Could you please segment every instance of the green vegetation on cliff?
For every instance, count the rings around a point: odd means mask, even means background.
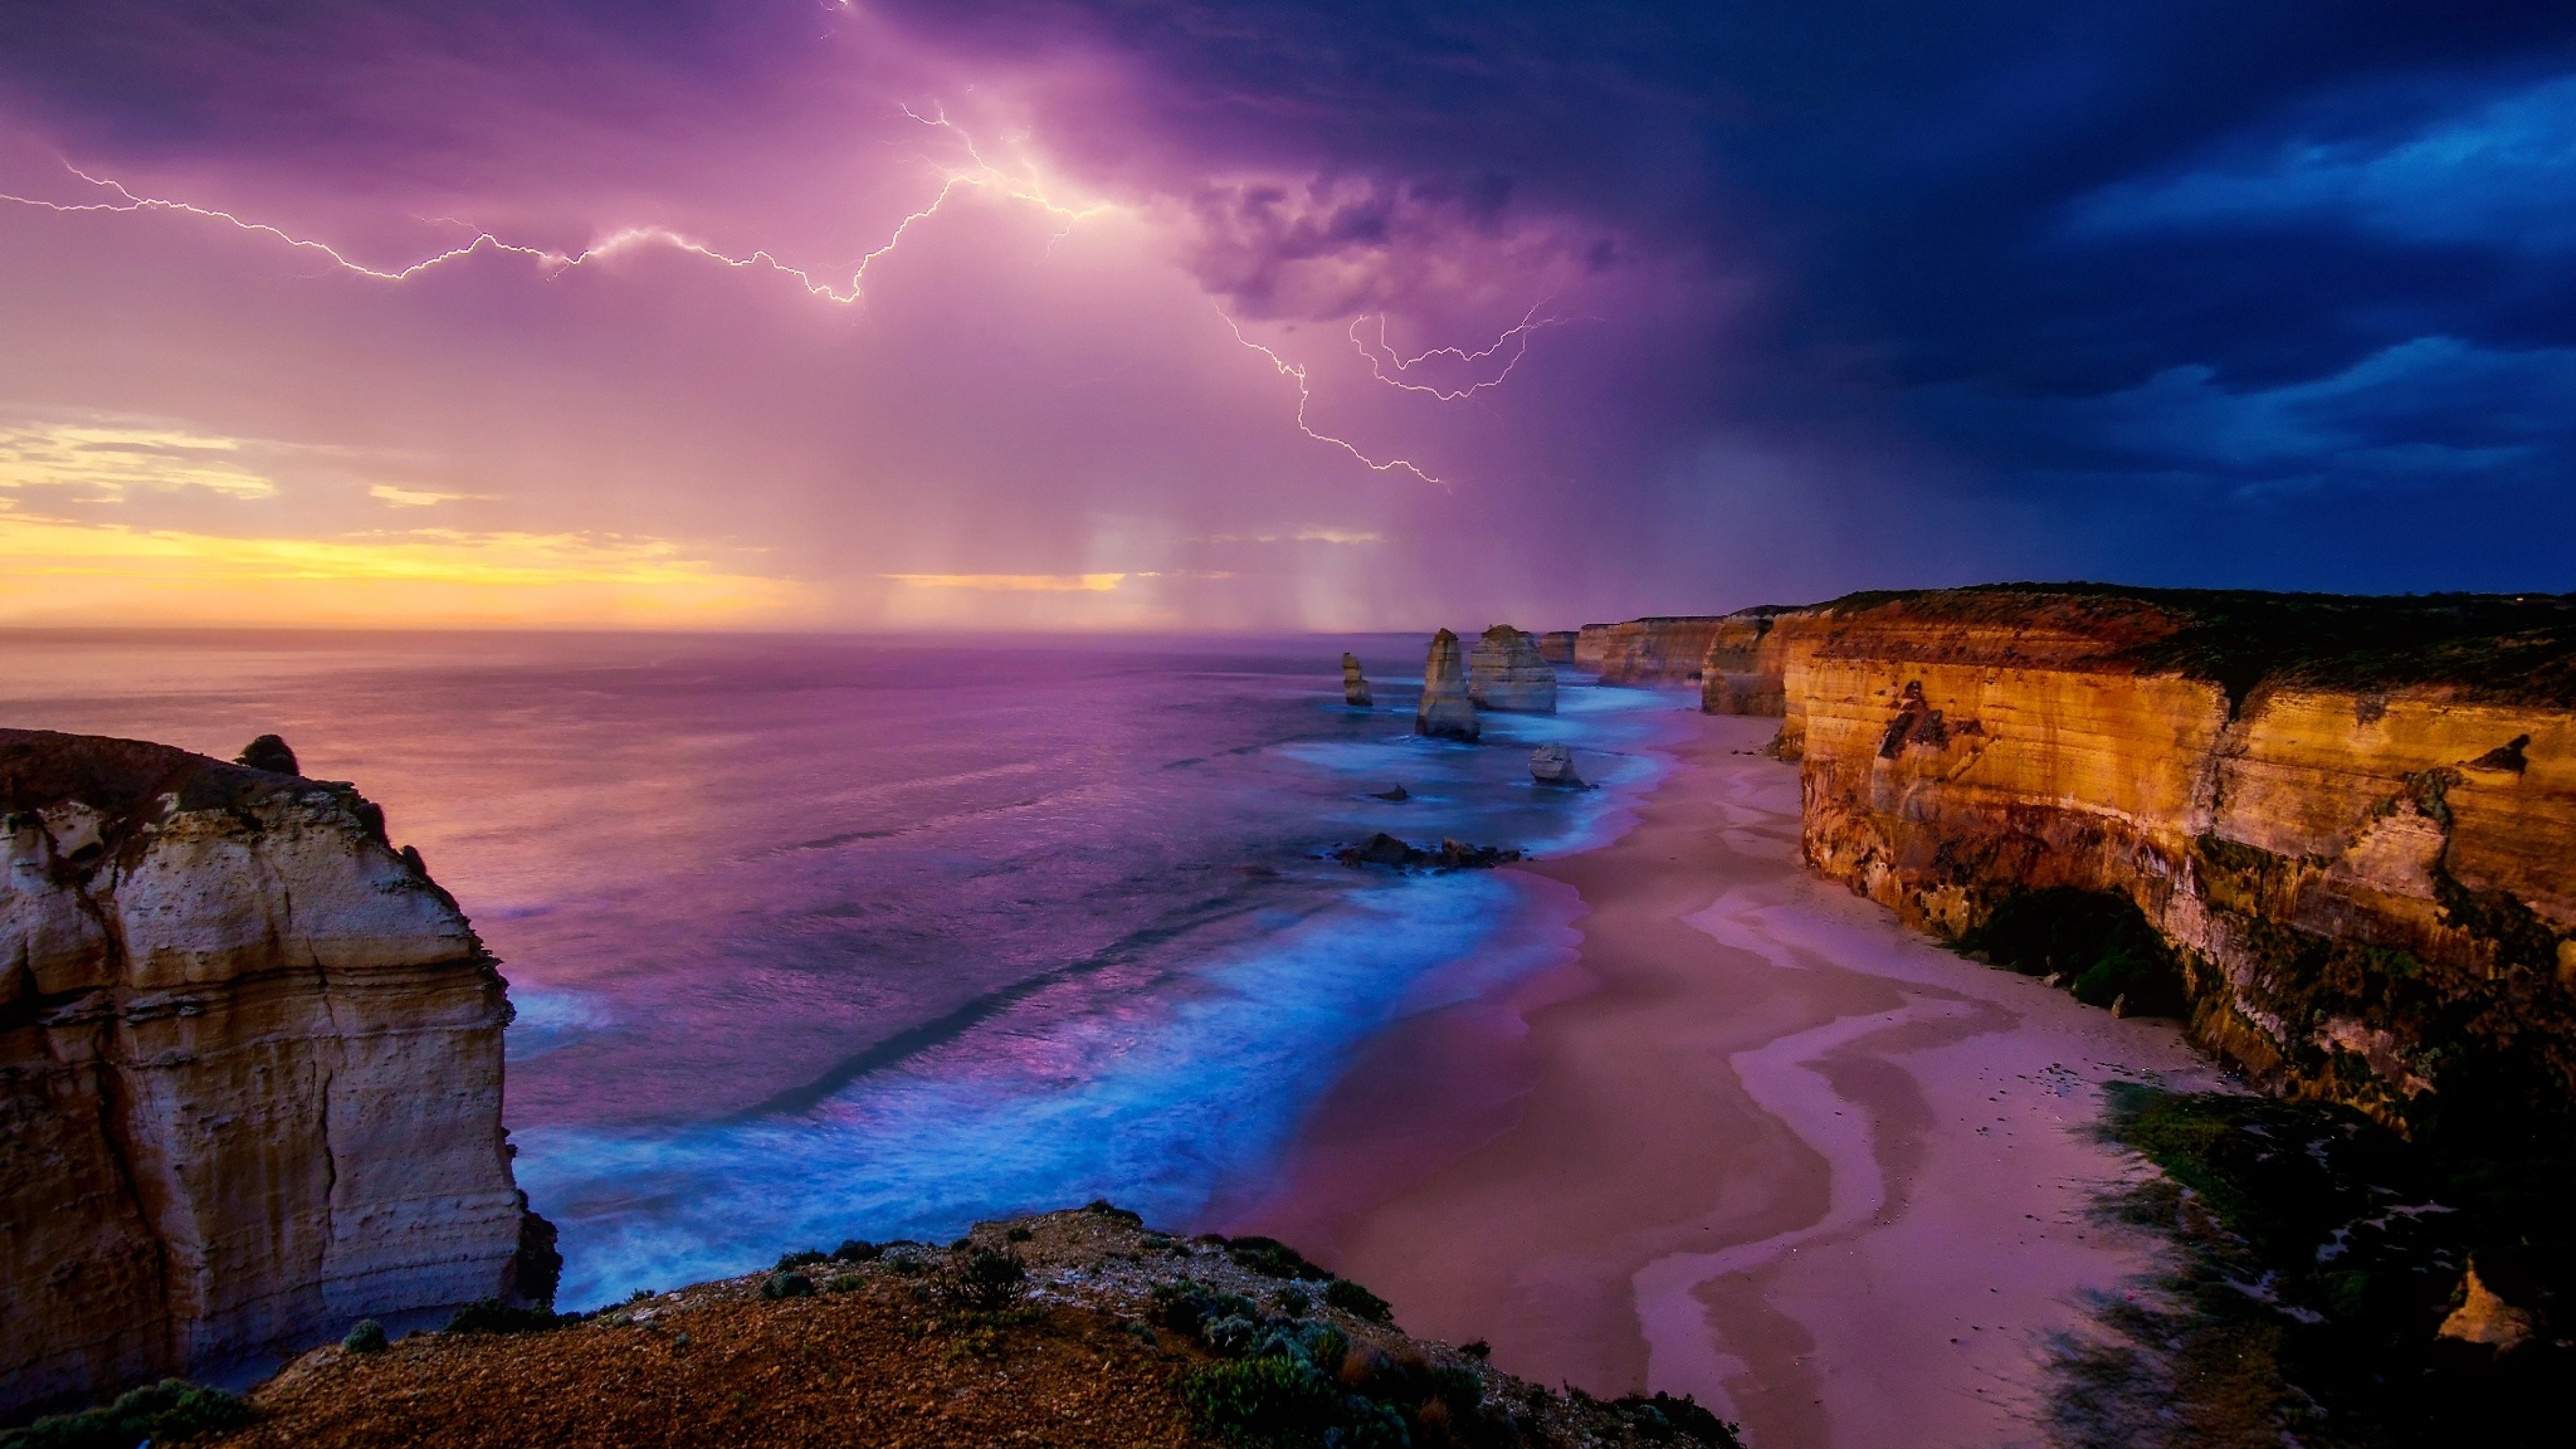
[[[2317,1102],[2115,1088],[2108,1132],[2163,1171],[2113,1204],[2117,1217],[2166,1235],[2175,1247],[2171,1271],[2149,1291],[2106,1302],[2099,1317],[2111,1336],[2071,1348],[2055,1413],[2061,1438],[2076,1445],[2308,1446],[2312,1449],[2385,1449],[2414,1444],[2557,1445],[2565,1439],[2560,1388],[2576,1365],[2567,1294],[2576,1284],[2576,1235],[2564,1208],[2576,1186],[2576,1160],[2564,1150],[2502,1154],[2441,1139],[2409,1141],[2346,1108]]]
[[[2368,693],[2421,686],[2449,686],[2467,697],[2526,704],[2576,706],[2576,595],[2452,594],[2369,596],[2230,590],[2167,589],[2084,583],[2006,583],[1941,590],[1860,592],[1814,606],[1843,619],[1886,605],[1901,605],[1911,615],[1969,623],[2015,624],[2035,621],[2101,632],[2106,656],[2151,672],[2173,672],[2219,684],[2237,705],[2260,683],[2291,683]]]

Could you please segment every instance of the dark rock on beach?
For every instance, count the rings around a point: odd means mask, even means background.
[[[1472,845],[1452,839],[1443,839],[1437,849],[1421,849],[1381,831],[1360,844],[1341,848],[1333,857],[1349,866],[1381,865],[1402,868],[1461,869],[1485,869],[1520,860],[1523,853],[1515,849]]]

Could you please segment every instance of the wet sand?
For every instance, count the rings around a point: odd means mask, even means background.
[[[2106,1082],[2123,1078],[2201,1087],[2219,1080],[2167,1023],[2117,1020],[2021,977],[1966,961],[1897,926],[1890,914],[1798,869],[1796,770],[1757,755],[1772,721],[1690,718],[1672,772],[1640,808],[1637,827],[1609,847],[1526,866],[1542,892],[1573,891],[1583,908],[1566,964],[1503,995],[1418,1014],[1375,1041],[1321,1106],[1271,1190],[1218,1205],[1218,1227],[1278,1235],[1384,1295],[1409,1331],[1454,1341],[1488,1339],[1501,1368],[1602,1393],[1685,1391],[1740,1422],[1759,1447],[2036,1444],[2049,1342],[2082,1326],[2084,1294],[2114,1290],[2145,1265],[2142,1245],[2106,1234],[2086,1217],[2096,1192],[2128,1169],[2088,1135]]]

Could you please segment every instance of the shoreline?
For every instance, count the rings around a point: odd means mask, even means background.
[[[2099,1191],[2135,1169],[2089,1135],[2106,1081],[2125,1078],[2197,1088],[2222,1080],[2169,1023],[2114,1019],[2033,981],[1956,957],[1796,864],[1797,772],[1758,754],[1773,721],[1689,715],[1665,777],[1636,805],[1637,825],[1609,845],[1516,868],[1542,897],[1571,892],[1572,959],[1488,997],[1415,1014],[1372,1041],[1314,1112],[1267,1188],[1226,1194],[1206,1214],[1219,1231],[1271,1233],[1390,1298],[1408,1329],[1433,1338],[1490,1340],[1498,1367],[1606,1395],[1651,1390],[1695,1394],[1765,1446],[2035,1443],[2051,1342],[2084,1329],[2083,1295],[2117,1290],[2151,1263],[2145,1243],[2110,1235],[2088,1216]]]

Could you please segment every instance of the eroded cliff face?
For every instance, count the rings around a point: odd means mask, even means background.
[[[1603,684],[1653,685],[1699,681],[1712,640],[1729,616],[1677,616],[1643,618],[1605,626],[1586,626],[1582,633],[1585,637],[1600,629],[1597,669]],[[1585,642],[1579,637],[1577,661],[1580,665]]]
[[[501,1121],[505,985],[461,912],[412,854],[388,846],[380,813],[351,788],[231,765],[155,744],[27,731],[0,731],[0,1294],[0,1411],[100,1392],[166,1373],[204,1373],[245,1357],[337,1336],[356,1319],[553,1289],[520,1279],[523,1235],[533,1279],[552,1237],[514,1187]]]
[[[1469,696],[1477,708],[1509,712],[1555,713],[1557,683],[1553,667],[1543,658],[1533,637],[1509,625],[1494,625],[1485,631],[1471,652],[1468,664]]]
[[[1967,590],[1784,613],[1718,640],[1727,668],[1711,672],[1709,708],[1759,712],[1766,666],[1779,670],[1783,755],[1802,761],[1803,853],[1813,866],[1947,937],[1970,930],[2013,893],[2060,885],[2131,899],[2185,961],[2195,1036],[2274,1090],[2346,1101],[2398,1126],[2420,1125],[2443,1112],[2576,1104],[2576,716],[2548,679],[2445,665],[2493,653],[2477,637],[2431,646],[2426,666],[2371,687],[2335,683],[2331,667],[2261,668],[2258,654],[2215,650],[2218,678],[2194,677],[2195,639],[2229,637],[2189,604]],[[2520,659],[2553,667],[2548,634]]]

